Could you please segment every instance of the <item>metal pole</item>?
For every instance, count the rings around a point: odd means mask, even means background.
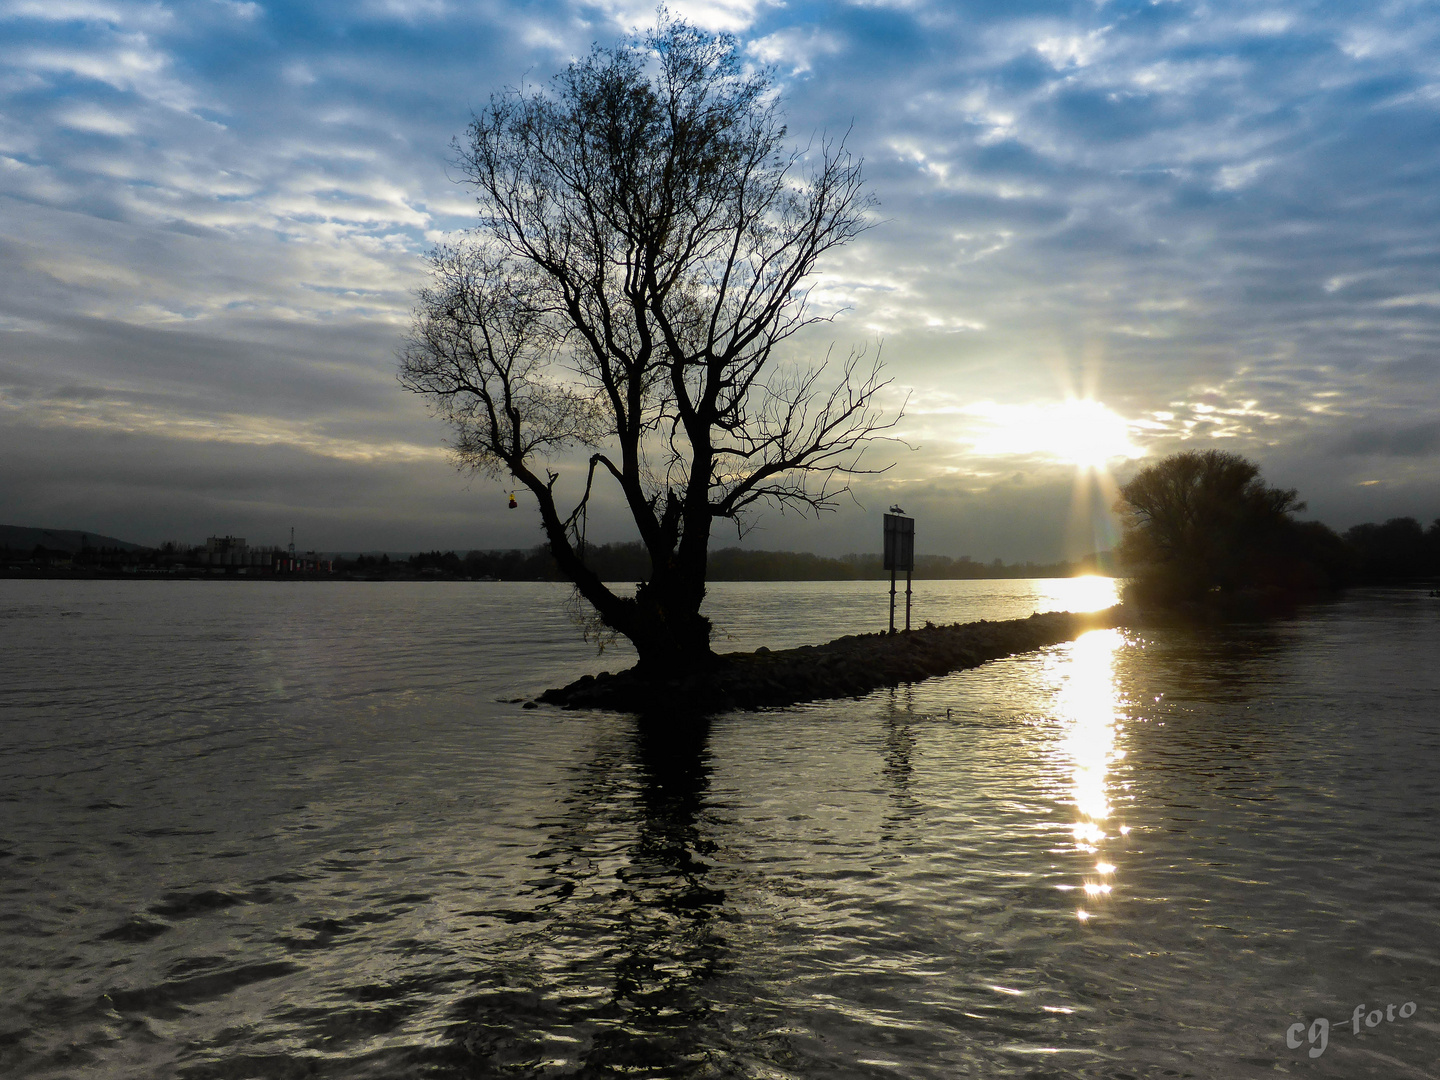
[[[895,608],[896,586],[896,570],[892,564],[891,573],[890,602],[889,617],[889,634],[895,633]]]
[[[908,633],[911,628],[911,582],[913,571],[907,569],[906,611],[905,614],[905,629]]]

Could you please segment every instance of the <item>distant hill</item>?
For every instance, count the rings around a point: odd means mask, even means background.
[[[48,529],[0,525],[0,548],[29,552],[38,544],[51,551],[79,552],[85,546],[98,549],[105,548],[114,548],[126,551],[141,550],[140,545],[95,533],[89,533],[76,530]]]

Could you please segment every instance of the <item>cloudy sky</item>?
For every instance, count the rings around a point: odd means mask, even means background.
[[[877,548],[880,513],[894,500],[917,516],[920,550],[982,558],[1048,558],[1106,545],[1112,484],[1172,449],[1220,447],[1253,456],[1272,483],[1299,488],[1314,516],[1338,528],[1397,515],[1440,516],[1440,11],[1433,4],[1156,0],[808,3],[701,0],[671,10],[737,37],[749,59],[775,68],[796,135],[846,131],[880,204],[878,225],[826,263],[816,297],[840,316],[801,344],[813,352],[881,344],[897,400],[909,393],[904,447],[880,446],[870,460],[894,469],[856,488],[859,503],[820,523],[765,515],[746,543],[836,553]],[[494,90],[547,78],[590,47],[654,19],[650,4],[422,0],[113,2],[109,0],[2,0],[0,33],[0,523],[86,529],[147,543],[232,532],[262,542],[347,550],[529,546],[541,538],[531,509],[507,510],[499,486],[456,473],[445,455],[443,427],[395,384],[395,353],[430,244],[471,224],[473,200],[454,180],[450,143]],[[624,537],[621,520],[601,514],[602,539]]]

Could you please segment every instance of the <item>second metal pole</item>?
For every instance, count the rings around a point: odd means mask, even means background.
[[[889,634],[895,633],[895,608],[896,586],[896,570],[892,565],[891,577],[890,600],[889,627]]]
[[[908,633],[911,628],[911,583],[913,571],[907,570],[907,583],[906,598],[905,621],[905,629]]]

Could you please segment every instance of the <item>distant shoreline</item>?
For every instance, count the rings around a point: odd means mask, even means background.
[[[567,580],[544,543],[525,549],[397,552],[299,552],[295,547],[253,546],[240,536],[212,536],[202,545],[167,543],[155,549],[77,531],[0,526],[0,576],[123,579],[142,577],[205,579],[236,576],[314,579],[524,581]],[[879,553],[854,553],[836,557],[807,552],[761,550],[721,547],[708,551],[707,581],[799,581],[890,580]],[[1110,572],[1114,562],[1109,552],[1096,552],[1079,559],[1006,563],[999,558],[986,562],[963,556],[916,553],[912,580],[995,580],[1061,577]],[[652,570],[650,554],[639,542],[585,544],[580,555],[590,570],[606,582],[645,581]]]
[[[490,578],[418,573],[385,575],[307,572],[256,574],[191,570],[173,571],[98,572],[89,570],[25,569],[18,571],[0,566],[0,580],[127,581],[186,581],[311,582],[414,583],[545,583],[570,586],[565,580],[546,578]],[[971,580],[994,581],[1095,576],[1112,577],[1117,575],[1084,568],[1065,573],[1029,573],[1005,572],[964,576],[913,577],[912,582],[959,581]],[[731,582],[782,583],[809,582],[834,583],[863,582],[888,585],[889,577],[756,577],[727,576],[707,579],[707,584]],[[897,583],[897,589],[903,594],[904,578]],[[615,578],[610,580],[623,581],[629,578]]]

